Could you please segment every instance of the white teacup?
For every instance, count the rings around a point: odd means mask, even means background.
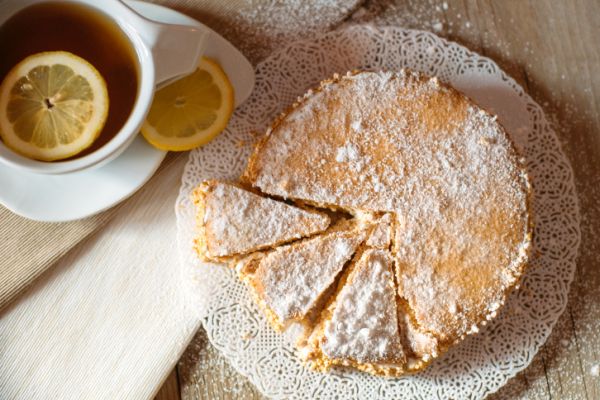
[[[77,171],[102,165],[120,155],[135,138],[147,115],[157,86],[195,71],[204,49],[209,32],[201,27],[163,24],[146,19],[118,0],[67,0],[68,2],[81,4],[100,11],[116,22],[128,39],[137,56],[138,67],[138,82],[137,97],[129,117],[119,132],[107,143],[90,154],[67,161],[49,162],[36,161],[19,155],[8,148],[0,141],[0,162],[15,168],[36,173],[59,174]],[[13,15],[24,8],[48,0],[5,0],[0,3],[0,26]]]

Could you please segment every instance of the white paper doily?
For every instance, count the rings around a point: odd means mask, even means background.
[[[249,378],[264,394],[273,398],[398,399],[436,399],[459,398],[480,399],[500,388],[508,379],[526,367],[544,342],[567,303],[569,286],[573,277],[580,238],[578,205],[571,168],[540,107],[491,60],[427,32],[401,29],[355,26],[326,34],[318,38],[294,43],[270,57],[257,67],[257,83],[253,94],[234,114],[227,130],[209,145],[190,153],[176,207],[179,245],[183,261],[191,274],[190,285],[203,316],[203,323],[212,344],[221,351],[238,371]],[[194,231],[194,211],[190,202],[190,191],[203,179],[210,177],[236,179],[243,170],[255,139],[251,132],[263,133],[275,116],[287,108],[299,96],[325,78],[354,69],[397,70],[404,67],[439,77],[464,92],[485,108],[497,114],[525,157],[534,185],[535,250],[539,253],[524,278],[520,290],[514,293],[499,316],[477,335],[473,336],[454,348],[421,373],[396,379],[379,378],[357,372],[325,374],[309,371],[300,364],[285,338],[271,329],[233,272],[224,267],[199,263],[191,248]]]

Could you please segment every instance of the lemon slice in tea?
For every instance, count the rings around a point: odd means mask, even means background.
[[[9,148],[27,157],[45,161],[59,160],[73,156],[90,146],[99,135],[106,121],[109,105],[108,93],[104,79],[92,65],[80,57],[67,52],[58,51],[39,53],[28,57],[15,66],[6,76],[0,87],[0,137]]]
[[[162,150],[175,151],[183,151],[192,149],[208,143],[225,128],[233,111],[234,97],[233,89],[227,76],[217,62],[208,58],[202,58],[198,68],[194,73],[172,83],[157,91],[148,116],[141,130],[144,137],[154,146]]]

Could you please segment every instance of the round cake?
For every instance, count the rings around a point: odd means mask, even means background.
[[[291,215],[309,214],[328,221],[309,231],[296,226],[274,246],[258,246],[260,250],[218,255],[218,261],[234,264],[273,326],[280,330],[299,325],[298,355],[313,368],[327,370],[334,366],[353,367],[375,374],[398,375],[422,369],[427,363],[493,319],[527,266],[532,235],[529,179],[512,142],[498,120],[455,89],[423,75],[408,71],[392,72],[354,72],[325,81],[316,89],[310,91],[275,122],[253,152],[237,189],[292,208]],[[248,235],[249,229],[239,215],[256,215],[252,205],[234,206],[237,221],[220,215],[219,225],[228,227],[228,240],[235,240],[235,226]],[[202,246],[198,252],[209,261],[213,222],[203,210],[198,221]],[[201,211],[209,205],[217,184],[210,190],[200,188],[194,196]],[[274,221],[291,219],[263,211],[254,220]],[[274,227],[252,221],[256,237]],[[221,196],[219,204],[229,201]],[[271,210],[267,204],[260,210]]]

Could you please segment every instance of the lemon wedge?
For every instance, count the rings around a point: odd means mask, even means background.
[[[4,79],[0,87],[0,136],[5,144],[14,151],[30,158],[45,161],[59,160],[73,156],[90,146],[102,131],[108,114],[109,102],[107,88],[104,80],[97,70],[85,60],[69,52],[58,51],[40,53],[27,57],[13,68]]]
[[[143,135],[149,143],[160,149],[170,151],[182,151],[189,150],[206,144],[224,130],[232,113],[234,102],[234,92],[228,77],[216,61],[203,57],[200,62],[197,70],[191,74],[164,87],[157,91],[147,118],[141,129]]]

